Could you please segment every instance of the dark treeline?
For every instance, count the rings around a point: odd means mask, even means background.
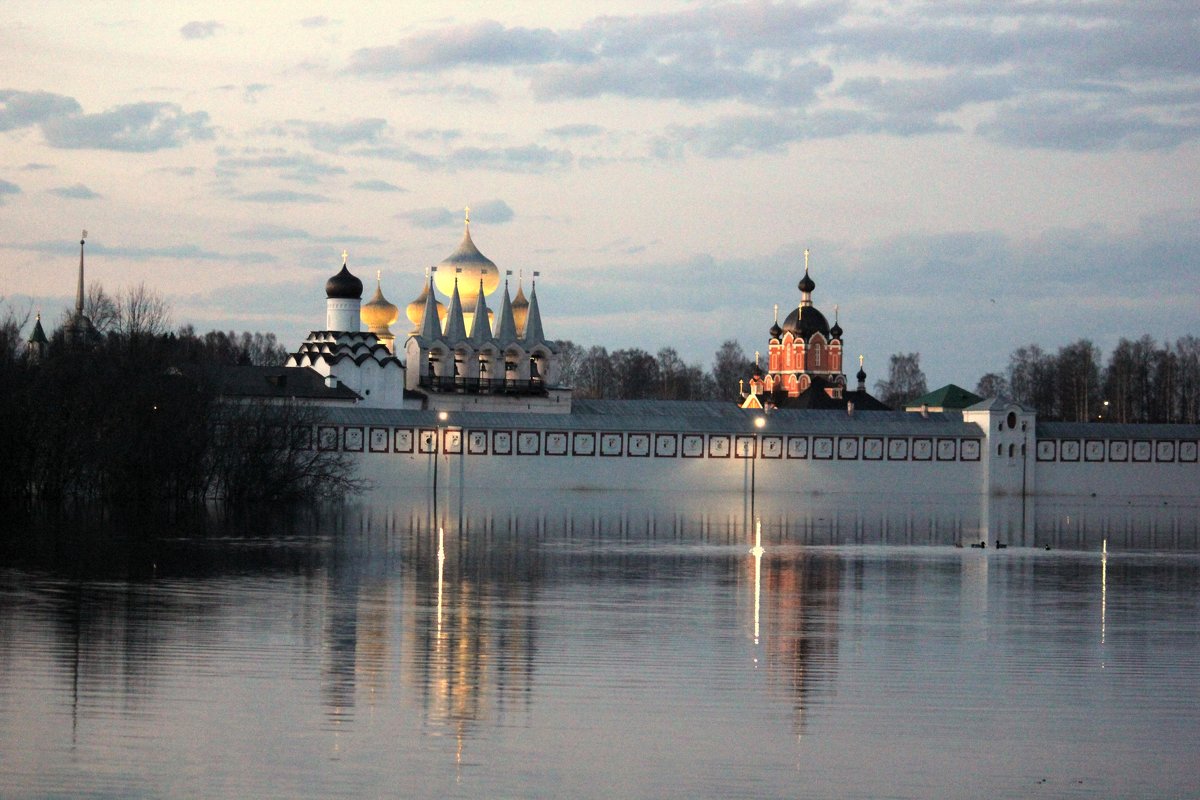
[[[664,348],[653,354],[637,348],[609,351],[600,345],[585,348],[568,341],[559,341],[562,369],[561,382],[574,388],[574,396],[580,398],[686,400],[736,400],[739,395],[739,380],[749,377],[752,363],[738,343],[731,340],[723,343],[714,356],[712,369],[706,372],[699,364],[686,364],[673,348]]]
[[[984,374],[975,390],[977,395],[1006,397],[1036,409],[1041,419],[1069,421],[1100,421],[1124,423],[1200,423],[1200,338],[1185,335],[1173,343],[1158,343],[1148,335],[1136,340],[1121,339],[1103,365],[1100,350],[1086,338],[1059,348],[1056,353],[1046,352],[1034,343],[1012,352],[1006,372]]]
[[[53,332],[40,358],[27,348],[20,331],[29,321],[9,311],[0,319],[0,403],[6,412],[0,416],[0,497],[6,500],[196,502],[215,497],[236,501],[283,499],[356,489],[349,463],[341,454],[287,447],[291,431],[316,424],[315,410],[299,403],[222,402],[217,395],[214,373],[229,365],[281,363],[286,354],[272,335],[213,332],[199,336],[191,328],[169,331],[165,305],[140,287],[122,297],[82,340],[67,339],[62,326]]]

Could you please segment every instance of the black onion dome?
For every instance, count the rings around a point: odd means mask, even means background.
[[[807,305],[793,310],[784,321],[783,329],[806,340],[813,334],[818,332],[822,334],[828,339],[831,335],[830,326],[822,313],[813,306]]]
[[[857,380],[861,383],[865,382],[867,376],[864,368],[860,364],[860,368],[856,375]]]
[[[843,332],[839,324],[835,321],[834,325],[830,329],[830,336],[835,339],[841,339]]]
[[[764,375],[760,365],[756,363],[752,369],[752,376],[755,378],[760,378]]]
[[[361,299],[363,288],[361,280],[350,273],[345,262],[340,271],[334,276],[328,279],[325,288],[328,299]]]
[[[772,339],[779,339],[781,336],[783,331],[776,320],[771,327],[769,332]]]
[[[798,287],[801,292],[806,292],[811,293],[815,288],[815,283],[806,271],[804,277],[798,282]]]

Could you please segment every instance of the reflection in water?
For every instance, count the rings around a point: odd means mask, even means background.
[[[1009,501],[913,501],[810,499],[800,508],[761,497],[752,523],[739,504],[721,496],[567,494],[554,497],[461,497],[436,516],[420,504],[375,502],[301,519],[208,522],[182,531],[167,525],[66,535],[67,526],[29,525],[0,539],[0,796],[371,796],[375,795],[794,796],[800,784],[817,797],[846,792],[828,776],[851,776],[862,795],[952,796],[976,793],[948,781],[950,759],[972,759],[999,794],[1025,794],[1002,758],[1064,779],[1095,765],[1110,796],[1155,794],[1122,784],[1122,774],[1148,774],[1142,742],[1155,735],[1164,760],[1150,772],[1169,795],[1192,777],[1179,751],[1200,729],[1198,712],[1179,710],[1179,699],[1200,692],[1200,678],[1180,666],[1194,658],[1198,613],[1195,509],[1069,504],[1039,508],[1035,519]],[[1009,550],[953,549],[955,540],[1009,540]],[[1106,757],[1098,766],[1069,743],[1083,741]],[[1095,639],[1096,579],[1100,584],[1100,648]],[[730,752],[729,741],[755,741],[753,752]]]
[[[1101,569],[1101,644],[1103,645],[1105,640],[1106,632],[1107,598],[1107,539],[1102,542]]]

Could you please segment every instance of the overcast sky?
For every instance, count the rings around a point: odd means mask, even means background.
[[[872,385],[893,353],[918,351],[931,388],[953,381],[971,389],[982,372],[1004,369],[1011,350],[1034,341],[1049,350],[1086,336],[1108,352],[1120,336],[1200,334],[1200,5],[1191,2],[904,2],[722,3],[607,0],[589,10],[584,3],[396,2],[360,11],[357,4],[75,3],[44,1],[7,4],[0,26],[0,297],[55,322],[72,301],[80,229],[89,229],[88,277],[112,291],[143,281],[170,300],[176,324],[276,332],[289,349],[324,322],[323,281],[338,269],[343,248],[368,287],[380,268],[386,297],[402,307],[419,293],[424,269],[456,248],[467,204],[476,245],[503,270],[540,271],[539,295],[548,336],[610,347],[672,348],[707,367],[722,339],[764,352],[775,303],[784,315],[797,301],[805,247],[810,249],[815,304],[831,318],[838,303],[848,356],[864,353]]]

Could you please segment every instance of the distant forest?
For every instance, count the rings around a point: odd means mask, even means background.
[[[976,387],[976,395],[1005,397],[1036,409],[1040,419],[1085,422],[1200,424],[1200,338],[1190,335],[1160,344],[1147,335],[1135,340],[1122,338],[1103,363],[1099,349],[1085,338],[1059,348],[1056,353],[1046,352],[1034,343],[1017,349],[1011,354],[1006,371],[984,374]]]

